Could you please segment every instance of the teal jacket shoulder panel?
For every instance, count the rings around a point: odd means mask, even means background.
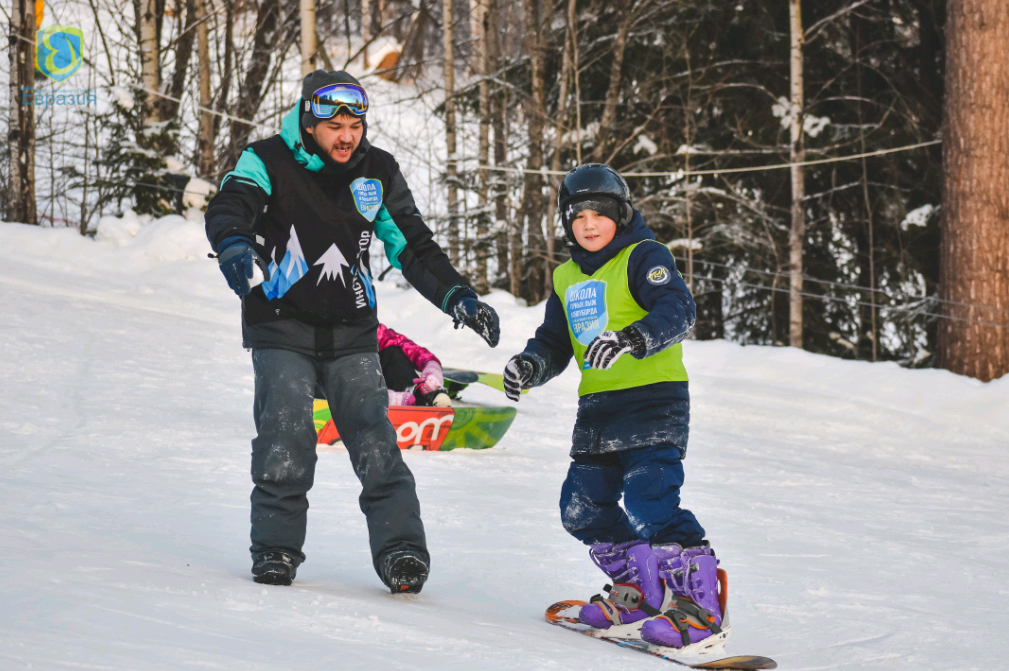
[[[392,266],[401,270],[402,266],[399,258],[407,243],[405,237],[393,219],[387,208],[383,204],[375,219],[375,235],[383,242],[386,256]]]
[[[283,119],[280,135],[294,156],[298,163],[306,167],[309,171],[318,172],[324,165],[323,159],[316,155],[307,153],[301,143],[300,116],[300,101]],[[267,196],[271,195],[272,189],[268,174],[262,161],[251,147],[245,150],[240,157],[233,171],[229,172],[222,181],[221,188],[230,179],[235,179],[239,182],[259,186]]]
[[[233,171],[226,174],[221,183],[221,188],[230,179],[234,179],[240,183],[258,186],[269,196],[272,191],[271,183],[265,166],[261,159],[251,148],[247,148],[241,155]]]

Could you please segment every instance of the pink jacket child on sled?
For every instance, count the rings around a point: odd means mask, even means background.
[[[381,366],[388,388],[389,406],[427,406],[450,407],[451,401],[445,389],[441,363],[433,353],[385,325],[379,324],[377,333]]]

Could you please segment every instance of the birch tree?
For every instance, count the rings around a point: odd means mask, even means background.
[[[523,269],[525,284],[524,295],[532,302],[539,302],[544,295],[544,239],[542,221],[544,212],[543,201],[543,179],[540,171],[544,166],[543,153],[545,110],[545,57],[540,28],[539,3],[535,0],[523,0],[524,22],[530,62],[531,94],[526,102],[524,111],[528,130],[528,156],[522,200],[521,216],[526,228],[526,242],[529,249]]]
[[[491,173],[484,166],[488,165],[490,154],[490,129],[491,121],[490,98],[490,85],[486,76],[489,71],[487,42],[486,38],[489,18],[486,0],[470,0],[471,24],[471,74],[478,79],[478,108],[479,120],[478,143],[478,183],[476,225],[474,288],[480,295],[489,292],[487,272],[487,263],[490,246],[488,241],[489,197]]]
[[[791,226],[789,238],[790,308],[789,344],[793,347],[803,348],[803,248],[805,240],[805,217],[803,202],[805,195],[804,170],[800,163],[804,161],[803,137],[804,114],[803,53],[804,35],[802,21],[801,0],[789,0],[790,34],[790,84],[791,116],[790,139],[791,185]]]
[[[301,73],[303,77],[316,69],[317,42],[316,29],[316,13],[315,0],[300,0],[299,7],[301,37],[300,41],[301,63]]]
[[[447,161],[446,171],[449,255],[453,264],[457,264],[460,256],[459,237],[458,170],[456,115],[455,104],[455,79],[452,0],[443,0],[443,31],[445,110]]]
[[[161,77],[159,31],[158,19],[159,11],[157,0],[134,0],[141,65],[141,83],[145,96],[145,112],[143,118],[144,124],[159,121],[161,105],[157,96],[161,89]]]

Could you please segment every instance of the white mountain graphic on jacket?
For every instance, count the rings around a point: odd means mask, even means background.
[[[323,265],[317,284],[318,286],[325,277],[334,281],[338,275],[345,288],[347,286],[345,277],[343,271],[344,266],[350,268],[348,263],[336,244],[332,244],[331,247],[312,265]]]
[[[292,226],[285,256],[278,266],[274,257],[270,265],[270,280],[263,283],[263,291],[267,298],[271,300],[282,297],[294,284],[307,274],[309,268],[302,249],[294,226]]]

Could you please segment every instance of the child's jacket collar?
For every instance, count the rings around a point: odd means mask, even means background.
[[[575,243],[570,246],[572,260],[576,263],[585,275],[592,275],[621,252],[627,246],[646,240],[655,240],[654,233],[647,227],[641,214],[635,209],[634,217],[630,223],[616,234],[613,240],[600,250],[596,252],[589,252]]]

